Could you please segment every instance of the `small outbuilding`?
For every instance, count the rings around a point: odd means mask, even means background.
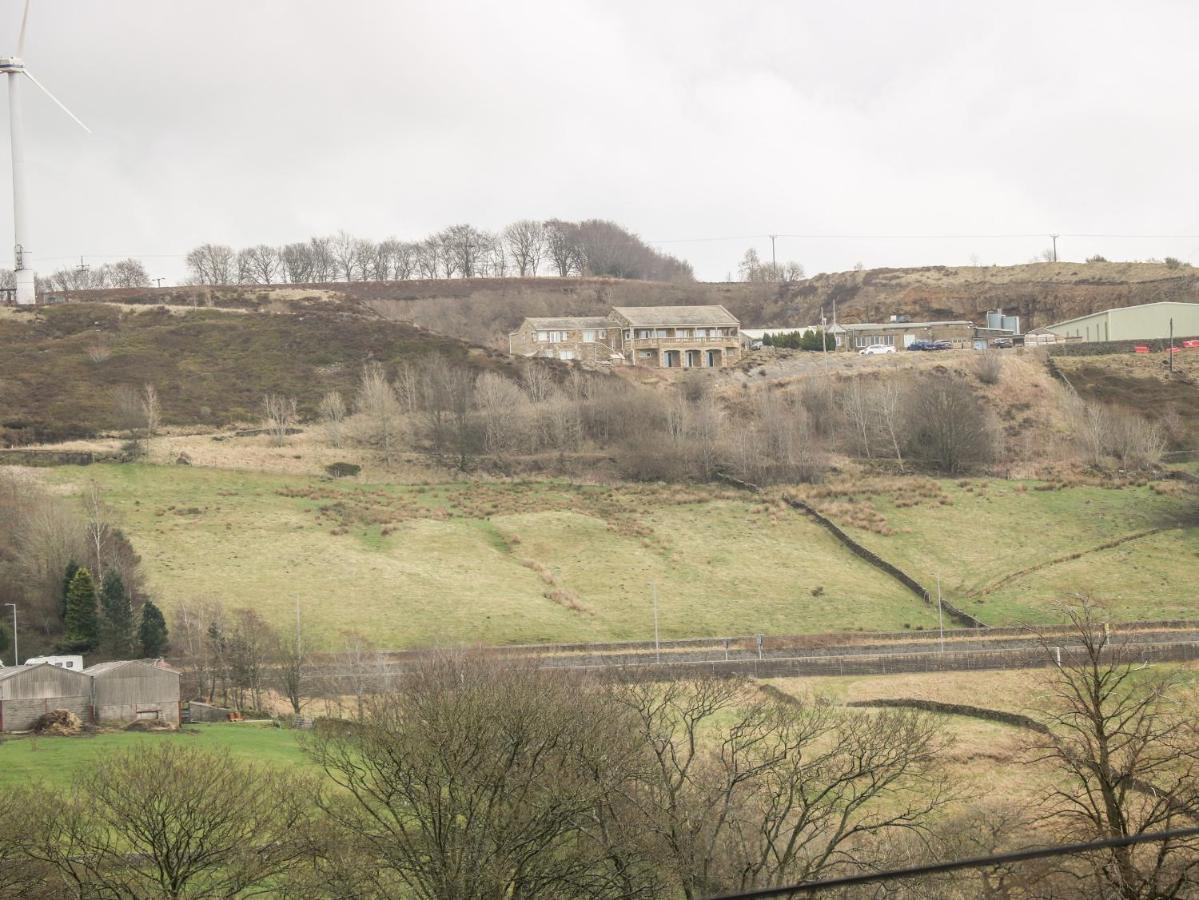
[[[93,721],[98,723],[111,722],[129,722],[137,720],[159,720],[178,725],[180,720],[180,675],[177,671],[147,662],[129,660],[99,663],[84,670],[83,674],[91,679]]]
[[[45,663],[35,665],[13,666],[0,669],[0,732],[28,731],[42,714],[57,709],[67,709],[86,722],[91,720],[92,679],[84,673]]]

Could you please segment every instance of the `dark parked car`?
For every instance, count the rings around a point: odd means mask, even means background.
[[[1011,338],[1002,337],[992,340],[991,346],[995,348],[1011,348],[1015,345]]]
[[[947,340],[939,340],[934,342],[931,349],[936,350],[952,350],[953,346],[952,342]]]
[[[923,340],[915,340],[904,349],[911,351],[929,351],[935,349],[934,342]]]

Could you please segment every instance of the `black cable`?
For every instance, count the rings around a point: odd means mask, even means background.
[[[936,874],[970,868],[979,868],[1062,855],[1067,855],[1181,838],[1199,836],[1199,826],[1089,842],[1055,845],[1047,847],[1028,848],[1008,853],[964,859],[872,873],[867,873],[831,879],[719,895],[710,900],[750,900],[761,898],[788,896],[798,893],[811,893],[845,887]]]

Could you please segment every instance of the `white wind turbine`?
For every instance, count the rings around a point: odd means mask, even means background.
[[[24,167],[24,150],[22,140],[20,96],[22,75],[38,87],[73,120],[90,134],[90,129],[36,79],[25,67],[22,57],[31,0],[26,0],[20,28],[16,56],[0,57],[0,72],[8,77],[8,84],[14,216],[14,234],[16,301],[19,306],[35,304],[36,292],[35,274],[32,268],[32,258],[27,239],[26,205],[27,201]]]

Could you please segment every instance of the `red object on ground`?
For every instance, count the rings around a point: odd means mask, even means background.
[[[1139,354],[1144,353],[1146,354],[1150,352],[1148,346],[1138,345],[1133,348],[1134,352]]]
[[[1187,340],[1183,342],[1183,347],[1189,349],[1199,349],[1199,340]]]

